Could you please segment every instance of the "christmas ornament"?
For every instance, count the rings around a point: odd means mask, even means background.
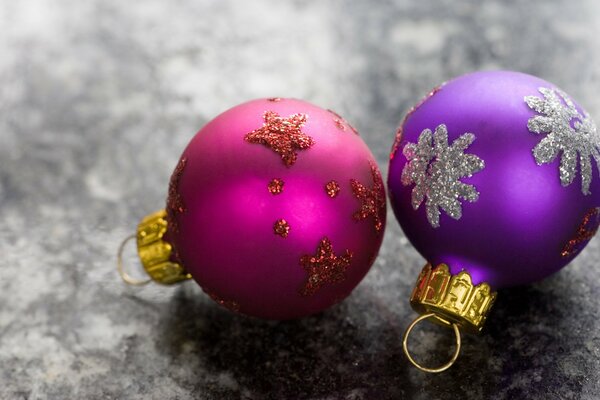
[[[219,115],[196,134],[183,153],[171,178],[166,209],[144,218],[138,227],[136,234],[139,257],[150,278],[159,283],[169,284],[192,278],[218,303],[236,312],[266,319],[288,319],[301,317],[318,312],[347,297],[368,271],[377,254],[383,238],[386,213],[386,200],[384,187],[375,159],[355,130],[339,115],[299,100],[273,98],[251,101],[237,106]],[[119,271],[128,283],[138,283],[126,274],[119,257]]]
[[[535,282],[557,271],[568,263],[580,252],[595,233],[600,222],[600,137],[590,116],[569,96],[551,83],[522,73],[499,71],[474,73],[457,78],[439,87],[408,113],[399,130],[390,158],[388,188],[394,212],[409,240],[428,262],[419,277],[411,298],[411,305],[421,316],[410,325],[404,338],[404,349],[411,362],[423,370],[437,373],[452,365],[460,349],[460,331],[480,333],[496,295],[495,289]],[[424,368],[415,363],[407,349],[408,336],[415,324],[425,318],[454,328],[457,335],[457,348],[452,360],[441,368]]]

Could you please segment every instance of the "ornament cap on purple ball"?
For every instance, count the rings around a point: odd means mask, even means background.
[[[438,87],[408,113],[400,127],[390,156],[388,188],[393,210],[407,237],[428,263],[421,273],[411,299],[412,307],[421,314],[431,313],[436,321],[446,325],[455,325],[468,332],[480,332],[494,300],[496,289],[535,282],[561,269],[581,251],[596,232],[600,221],[600,136],[589,114],[568,95],[556,86],[537,77],[511,71],[490,71],[464,75]]]
[[[316,313],[344,299],[364,277],[375,260],[383,238],[386,214],[386,196],[383,182],[375,159],[355,129],[336,113],[299,100],[278,98],[253,100],[229,109],[212,120],[197,133],[184,151],[171,178],[166,209],[146,217],[138,226],[137,239],[139,257],[150,278],[159,283],[170,284],[193,278],[213,300],[235,312],[267,319],[293,319]]]

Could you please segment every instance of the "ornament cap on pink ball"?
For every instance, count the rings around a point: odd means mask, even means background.
[[[581,251],[596,232],[600,221],[600,136],[589,114],[564,92],[551,83],[530,75],[507,71],[490,71],[464,75],[440,86],[410,111],[402,123],[390,156],[388,187],[393,210],[407,237],[428,262],[418,279],[410,303],[416,311],[439,323],[469,332],[480,332],[496,296],[495,289],[535,282],[557,271],[568,263]],[[452,362],[439,369],[422,368],[409,357],[412,363],[426,371],[439,372],[449,367]]]
[[[139,225],[137,235],[138,253],[146,271],[154,281],[167,284],[193,278],[213,300],[235,312],[267,319],[293,319],[316,313],[344,299],[365,276],[375,259],[383,239],[386,214],[386,199],[384,185],[375,159],[355,129],[336,113],[299,100],[279,98],[253,100],[229,109],[212,120],[195,135],[181,156],[170,182],[166,209],[145,218]]]

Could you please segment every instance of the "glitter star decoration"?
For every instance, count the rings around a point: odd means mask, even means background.
[[[353,196],[361,202],[360,209],[353,214],[353,218],[358,221],[367,219],[369,217],[373,218],[374,227],[377,232],[382,232],[386,204],[385,193],[382,179],[376,165],[370,163],[371,174],[372,178],[372,186],[368,187],[354,179],[350,180]]]
[[[396,154],[401,142],[402,138],[404,121],[403,122],[400,126],[396,131],[394,140],[391,151],[389,157],[389,161],[393,160]],[[406,121],[406,116],[405,119]]]
[[[187,158],[183,157],[178,163],[171,177],[169,184],[167,200],[167,212],[169,219],[169,223],[174,231],[178,231],[178,227],[177,222],[174,216],[177,213],[181,213],[185,212],[185,205],[182,197],[179,191],[180,180],[187,163]]]
[[[402,122],[396,131],[395,137],[389,157],[390,161],[394,159],[399,148],[402,140],[403,130],[404,126],[408,120],[417,110],[420,107],[432,97],[438,93],[443,87],[446,83],[442,83],[441,85],[435,87],[424,97],[415,105],[409,109],[402,121]]]
[[[578,253],[582,249],[584,244],[594,237],[598,230],[600,223],[600,208],[594,207],[587,212],[584,217],[574,237],[568,241],[561,252],[561,256],[565,258],[570,257]]]
[[[169,183],[167,203],[167,207],[171,210],[175,212],[181,213],[185,211],[185,207],[182,196],[179,192],[179,188],[180,180],[188,160],[184,157],[185,158],[181,158],[174,171],[172,175]]]
[[[579,163],[581,178],[581,190],[583,194],[588,195],[592,176],[592,166],[590,158],[594,159],[600,171],[600,138],[595,124],[587,112],[580,113],[569,96],[558,89],[546,88],[538,88],[543,97],[527,96],[524,99],[527,105],[539,114],[528,119],[528,128],[530,132],[538,134],[545,132],[546,136],[533,148],[533,155],[538,165],[546,164],[555,160],[561,151],[559,174],[562,187],[571,184],[577,174],[577,163]]]
[[[350,266],[353,255],[351,251],[346,249],[344,255],[339,256],[335,255],[331,241],[325,236],[319,243],[317,250],[315,255],[306,255],[300,258],[300,263],[304,269],[308,274],[307,281],[300,290],[300,294],[304,296],[309,296],[314,295],[324,284],[332,284],[344,281],[346,270]]]
[[[289,117],[285,118],[273,111],[266,111],[263,116],[264,122],[263,126],[245,135],[245,140],[250,143],[261,144],[269,148],[278,154],[281,158],[284,164],[289,167],[293,165],[297,159],[297,150],[305,150],[313,146],[315,142],[313,138],[303,133],[301,129],[308,120],[308,116],[302,113],[290,115]]]
[[[402,150],[407,162],[402,172],[401,181],[404,186],[413,185],[411,202],[413,209],[417,210],[425,199],[427,219],[432,227],[436,228],[440,226],[440,209],[456,220],[460,219],[462,215],[462,205],[459,199],[475,202],[479,197],[479,193],[473,185],[462,183],[460,179],[470,177],[484,168],[484,161],[474,154],[464,153],[476,138],[472,133],[465,133],[448,145],[448,133],[446,125],[442,124],[436,127],[434,134],[430,129],[426,129],[421,132],[417,143],[407,143]]]

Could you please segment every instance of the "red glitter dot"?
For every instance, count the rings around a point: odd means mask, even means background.
[[[286,220],[284,219],[280,219],[275,222],[273,229],[275,234],[285,238],[289,235],[290,227]]]
[[[336,118],[334,118],[334,122],[337,128],[343,131],[347,130],[346,129],[345,125],[343,123],[340,119]]]
[[[339,184],[335,181],[333,180],[328,182],[325,186],[325,190],[328,196],[332,198],[335,198],[338,194],[340,190]]]
[[[337,128],[343,131],[345,131],[347,126],[357,135],[359,135],[358,131],[347,121],[342,117],[331,109],[326,110],[334,116],[333,121]]]
[[[280,179],[276,178],[275,178],[270,181],[270,182],[268,186],[268,189],[271,194],[276,195],[282,193],[284,188],[284,181]]]

